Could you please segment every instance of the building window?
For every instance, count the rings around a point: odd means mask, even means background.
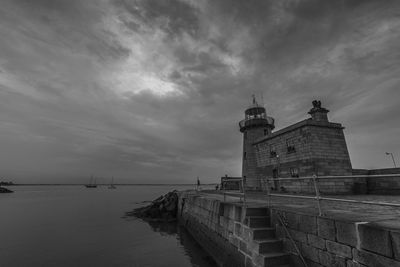
[[[248,153],[244,152],[243,157],[244,160],[248,159],[247,158],[247,154]]]
[[[274,145],[270,145],[270,157],[272,158],[277,157],[277,154],[276,149]]]
[[[287,150],[288,155],[289,153],[293,153],[297,151],[296,150],[294,144],[294,138],[290,138],[292,139],[288,139],[286,140]]]
[[[264,135],[265,137],[268,133],[268,130],[266,129],[264,129]]]
[[[290,168],[290,171],[291,177],[299,177],[298,168]]]

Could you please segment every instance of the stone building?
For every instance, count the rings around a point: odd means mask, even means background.
[[[287,191],[312,191],[313,187],[310,180],[292,180],[283,182],[275,181],[271,184],[265,185],[266,178],[307,177],[315,175],[322,176],[342,176],[352,175],[352,167],[343,131],[344,127],[338,123],[329,122],[327,114],[329,111],[321,106],[321,101],[313,101],[313,108],[308,112],[312,117],[274,132],[274,119],[267,116],[265,108],[257,103],[253,97],[253,103],[245,112],[245,119],[239,123],[240,130],[243,134],[243,153],[242,176],[245,177],[247,189],[262,190],[267,186],[274,190]],[[345,193],[352,190],[355,180],[351,178],[347,179],[330,180],[321,184],[321,192],[332,192],[333,188],[336,193]]]

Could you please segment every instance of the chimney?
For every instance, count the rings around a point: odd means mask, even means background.
[[[311,103],[313,104],[313,108],[307,113],[311,115],[313,121],[319,121],[328,122],[328,120],[327,113],[330,111],[322,107],[321,106],[321,101],[315,100]]]

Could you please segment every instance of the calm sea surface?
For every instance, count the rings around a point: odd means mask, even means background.
[[[9,188],[16,191],[12,194],[0,194],[0,267],[26,266],[136,266],[140,267],[149,266],[215,266],[205,253],[185,231],[174,224],[149,224],[141,220],[130,217],[124,219],[124,213],[142,205],[142,201],[151,200],[174,189],[182,190],[190,187],[184,186],[118,186],[116,190],[111,190],[104,186],[93,189],[88,189],[81,186],[16,186]]]

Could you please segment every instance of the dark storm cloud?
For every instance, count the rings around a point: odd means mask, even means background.
[[[163,1],[151,0],[139,0],[135,1],[119,0],[113,0],[115,5],[129,12],[133,18],[143,23],[157,27],[166,32],[172,37],[180,34],[184,32],[194,35],[197,31],[198,21],[196,10],[186,3],[178,0],[167,0]],[[136,23],[131,20],[123,20],[123,23],[130,29],[134,31],[140,30],[140,24]]]
[[[5,1],[3,7],[0,11],[3,16],[2,20],[9,23],[7,27],[17,29],[28,38],[54,46],[64,46],[75,52],[92,53],[102,59],[107,58],[117,58],[127,56],[129,49],[122,46],[115,37],[112,32],[98,28],[104,15],[101,3],[95,4],[94,2],[68,1],[59,0],[53,1],[41,0],[39,1],[19,1],[16,3],[13,1]]]
[[[384,150],[399,151],[397,139],[400,108],[397,103],[399,79],[400,5],[395,1],[333,1],[311,0],[260,1],[207,1],[189,0],[147,1],[103,0],[98,2],[53,0],[29,1],[3,1],[0,11],[0,143],[5,153],[0,154],[4,174],[25,181],[30,177],[50,181],[56,177],[78,181],[92,175],[120,177],[125,182],[193,182],[197,175],[210,182],[225,174],[240,175],[241,137],[237,125],[252,94],[263,95],[269,114],[275,117],[278,129],[306,117],[311,101],[317,97],[331,111],[330,118],[344,124],[354,167],[374,167],[387,166]]]

